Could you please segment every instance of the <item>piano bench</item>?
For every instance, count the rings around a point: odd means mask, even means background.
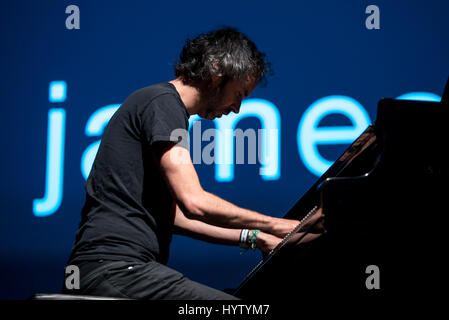
[[[82,295],[60,294],[54,294],[39,293],[35,294],[28,299],[33,300],[130,300],[128,299],[119,298],[113,297],[94,296]]]

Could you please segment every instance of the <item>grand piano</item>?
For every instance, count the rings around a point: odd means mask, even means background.
[[[447,185],[449,176],[449,81],[440,102],[414,101],[387,99],[379,100],[376,122],[367,128],[362,134],[287,213],[284,217],[297,220],[308,219],[321,207],[324,217],[325,232],[317,239],[306,243],[292,241],[295,232],[306,232],[300,226],[269,254],[265,256],[248,274],[233,293],[242,299],[279,299],[329,295],[337,296],[384,296],[395,297],[428,295],[445,289],[447,268],[445,243],[446,237],[449,189]]]

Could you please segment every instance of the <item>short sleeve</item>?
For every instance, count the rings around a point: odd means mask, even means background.
[[[173,142],[188,149],[188,118],[187,113],[179,98],[172,94],[166,93],[154,98],[145,108],[142,115],[142,134],[147,143],[151,145],[156,142],[162,141]]]

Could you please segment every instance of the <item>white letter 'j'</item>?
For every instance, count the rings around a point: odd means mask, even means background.
[[[50,215],[57,211],[62,201],[63,179],[64,157],[65,125],[66,111],[62,108],[51,108],[48,113],[47,147],[46,168],[45,194],[43,198],[33,200],[33,212],[35,216],[42,217]],[[52,81],[49,86],[49,101],[53,103],[64,102],[66,98],[66,82],[62,81]]]

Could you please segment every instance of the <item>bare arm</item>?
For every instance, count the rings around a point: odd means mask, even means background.
[[[187,218],[204,222],[218,227],[239,229],[241,228],[262,230],[279,237],[283,237],[297,225],[298,221],[285,219],[276,218],[239,207],[210,193],[205,191],[201,186],[195,169],[191,161],[189,151],[182,147],[171,144],[165,144],[164,148],[158,149],[155,155],[155,159],[158,163],[171,189],[177,204]]]
[[[177,234],[188,236],[200,240],[218,244],[239,246],[240,229],[232,229],[219,227],[205,223],[201,221],[187,218],[179,207],[176,204],[176,209],[174,222],[175,232]],[[263,232],[259,232],[256,242],[256,247],[265,253],[270,252],[282,239]]]
[[[173,231],[177,234],[188,236],[196,239],[218,244],[231,245],[238,245],[240,234],[240,229],[233,229],[218,227],[213,225],[207,224],[201,221],[187,218],[177,204],[176,209],[174,223],[175,230]]]

